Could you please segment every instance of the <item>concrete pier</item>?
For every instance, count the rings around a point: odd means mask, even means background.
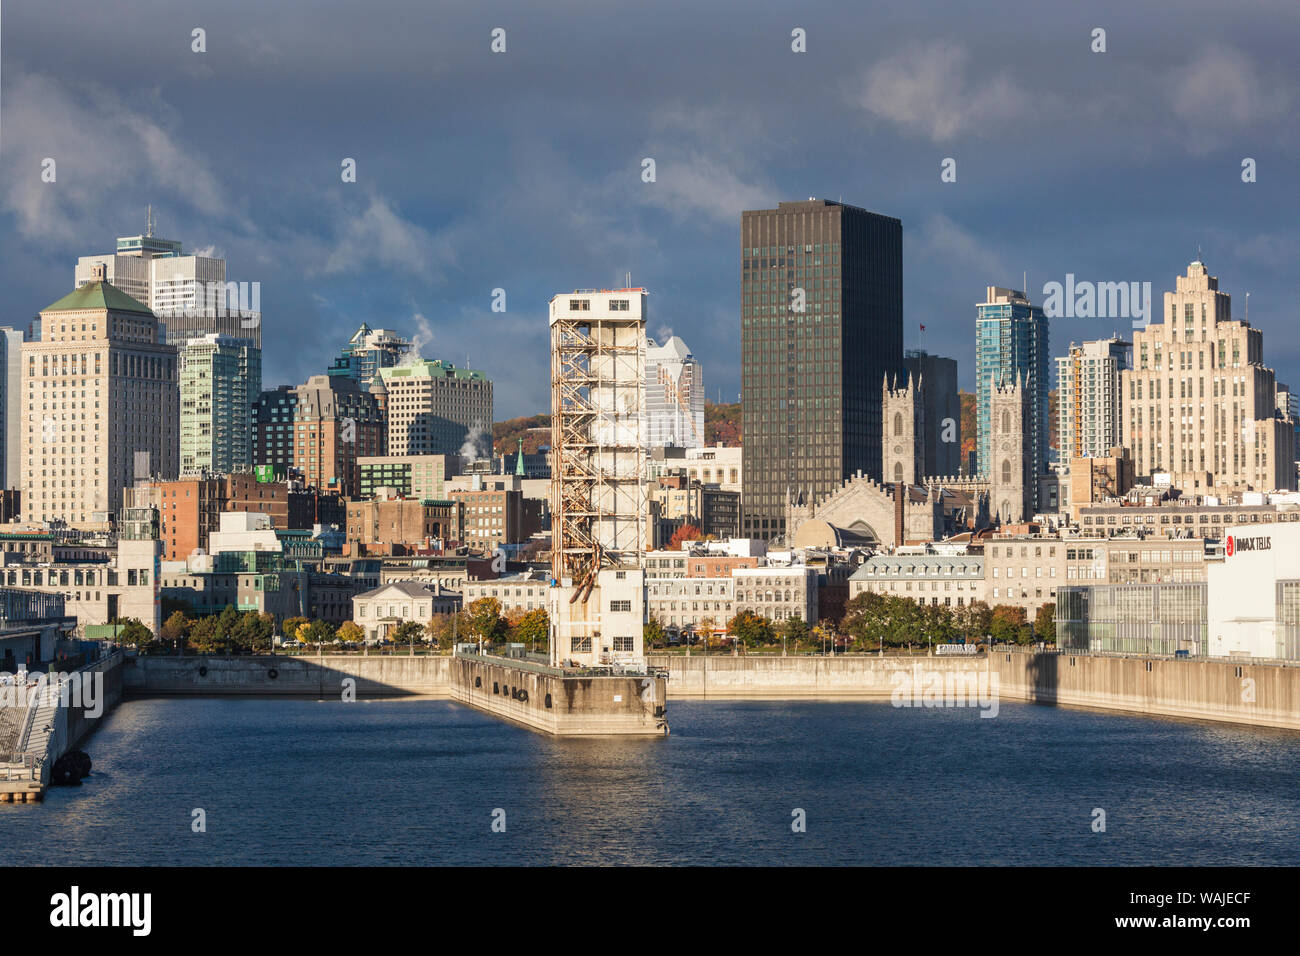
[[[616,675],[567,671],[534,662],[458,653],[451,663],[451,699],[536,730],[560,736],[598,736],[611,735],[662,736],[668,733],[665,704],[667,683],[662,675]]]

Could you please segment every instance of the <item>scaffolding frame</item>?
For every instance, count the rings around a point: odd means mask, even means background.
[[[639,567],[644,553],[645,493],[644,481],[645,357],[645,316],[639,312],[626,318],[561,314],[551,322],[552,442],[552,563],[554,576],[588,592],[597,572],[605,567]]]

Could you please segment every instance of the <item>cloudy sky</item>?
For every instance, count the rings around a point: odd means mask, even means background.
[[[739,221],[741,211],[812,196],[839,199],[902,219],[904,230],[906,343],[958,358],[964,386],[973,383],[974,307],[988,284],[1021,286],[1024,273],[1035,302],[1049,280],[1151,281],[1157,298],[1200,250],[1240,315],[1249,290],[1252,323],[1264,329],[1266,357],[1284,381],[1300,382],[1300,125],[1300,7],[1290,2],[999,2],[996,16],[981,5],[670,0],[647,3],[441,3],[428,0],[95,0],[9,0],[3,4],[0,104],[0,322],[24,329],[38,310],[71,289],[76,256],[111,250],[116,236],[140,233],[152,202],[161,235],[228,260],[228,278],[261,282],[267,386],[322,371],[361,320],[417,336],[424,354],[484,369],[496,382],[498,418],[547,409],[546,302],[554,292],[635,282],[652,290],[650,332],[680,334],[703,361],[709,395],[735,401],[739,387]],[[1121,320],[1058,319],[1051,349],[1125,329]],[[341,182],[342,158],[357,159],[357,183]],[[41,182],[43,158],[57,160],[57,182]],[[943,159],[956,159],[957,182],[940,182]],[[506,313],[491,311],[492,289],[506,289]],[[1258,182],[1241,182],[1245,157],[1256,160]],[[643,158],[655,158],[656,183],[641,181]],[[191,51],[193,28],[206,30],[206,53]],[[490,51],[495,27],[506,29],[506,52]],[[806,53],[791,51],[793,29],[806,30]],[[1091,52],[1096,27],[1105,28],[1106,52]]]

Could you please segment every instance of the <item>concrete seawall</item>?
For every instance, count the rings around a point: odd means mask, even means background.
[[[1300,730],[1300,667],[1252,664],[1245,661],[1176,660],[1156,658],[1093,656],[1005,651],[977,658],[847,656],[804,658],[651,656],[650,664],[669,671],[668,698],[725,699],[773,699],[826,698],[889,699],[899,681],[919,668],[923,680],[933,673],[941,684],[949,674],[996,678],[997,691],[1002,699]]]
[[[650,656],[649,664],[668,671],[667,698],[672,699],[889,699],[900,676],[919,666],[923,673],[997,677],[997,689],[1002,699],[1300,730],[1300,668],[1242,662],[1001,652],[976,659],[874,656],[798,657]],[[128,658],[121,672],[127,696],[251,694],[340,697],[347,677],[353,679],[358,697],[418,695],[460,699],[453,690],[450,657],[347,656],[316,657],[174,658]],[[509,709],[514,701],[490,701],[490,696],[474,704]]]
[[[127,696],[208,695],[308,696],[322,698],[340,698],[349,687],[358,697],[417,696],[450,697],[450,658],[442,656],[380,656],[336,655],[323,657],[270,655],[243,657],[145,657],[129,658],[123,671],[124,685]]]

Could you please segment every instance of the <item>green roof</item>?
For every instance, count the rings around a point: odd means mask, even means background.
[[[152,314],[148,307],[106,281],[92,281],[81,286],[45,308],[41,312],[63,312],[106,309],[116,311]]]

